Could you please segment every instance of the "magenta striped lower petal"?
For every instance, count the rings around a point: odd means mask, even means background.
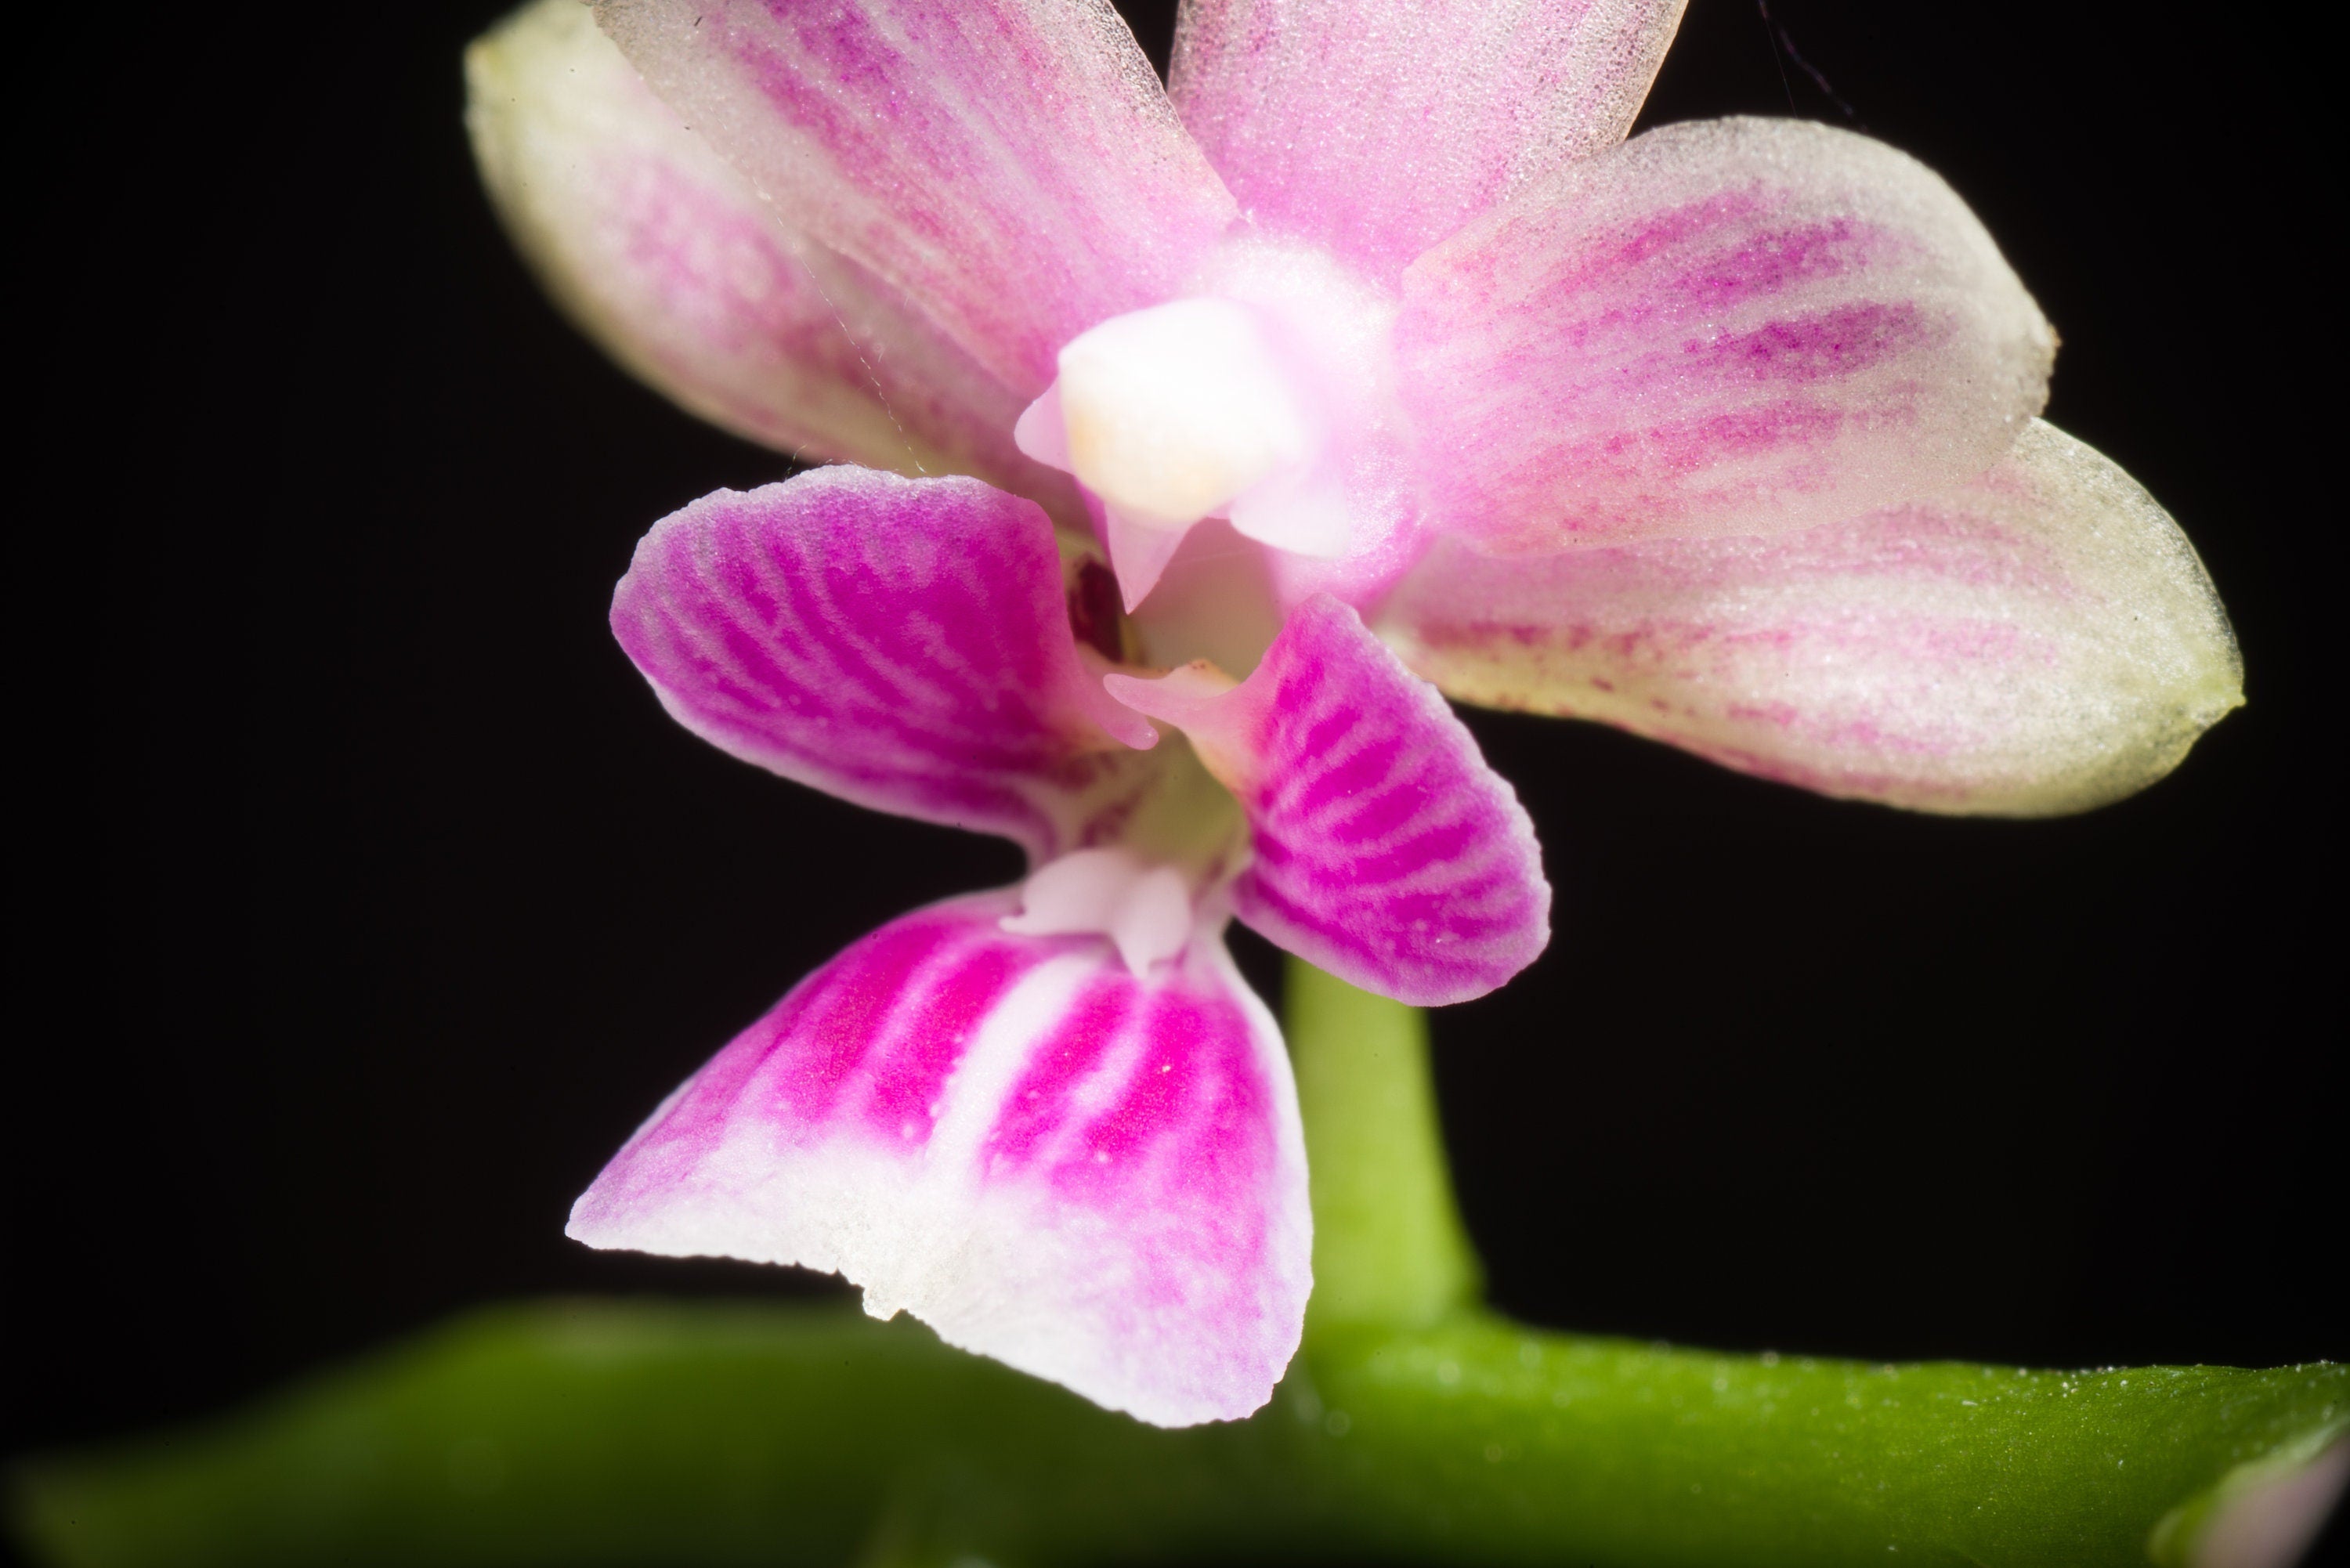
[[[663,1104],[576,1204],[567,1233],[589,1245],[675,1255],[719,1255],[837,1272],[862,1286],[869,1313],[911,1312],[948,1339],[1162,1426],[1239,1417],[1263,1406],[1297,1346],[1310,1281],[1311,1224],[1295,1094],[1277,1027],[1212,935],[1138,979],[1104,938],[1013,936],[999,925],[1019,900],[1006,890],[951,900],[910,915],[857,943],[799,986]]]
[[[1232,888],[1239,918],[1288,950],[1352,983],[1410,1003],[1434,1005],[1468,1000],[1495,989],[1535,959],[1547,943],[1550,895],[1530,818],[1434,688],[1414,675],[1338,600],[1317,595],[1295,612],[1248,681],[1215,695],[1189,670],[1161,681],[1111,675],[1109,688],[1137,711],[1182,727],[1205,763],[1242,802],[1251,827],[1255,859]]]
[[[1070,848],[1097,813],[1115,813],[1146,787],[1159,763],[1130,747],[1150,743],[1154,733],[1087,677],[1073,642],[1052,526],[1036,505],[970,479],[908,480],[873,470],[820,469],[752,493],[716,492],[661,521],[646,535],[616,593],[610,618],[616,637],[680,722],[733,754],[862,805],[1012,837],[1042,859]]]

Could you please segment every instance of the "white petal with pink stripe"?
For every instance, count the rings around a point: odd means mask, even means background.
[[[1966,484],[1819,528],[1766,538],[1652,541],[1534,560],[1489,558],[1450,547],[1429,558],[1382,609],[1377,624],[1413,667],[1459,698],[1496,706],[1597,719],[1680,745],[1727,765],[1825,793],[1950,813],[2033,815],[2085,809],[2142,789],[2175,767],[2201,732],[2241,701],[2241,661],[2215,588],[2185,535],[2152,497],[2109,460],[2056,428],[2034,421],[2005,461]]]
[[[1106,0],[837,0],[827,5],[762,5],[748,0],[602,0],[598,18],[656,89],[748,178],[750,184],[809,234],[925,306],[942,333],[1024,400],[1045,389],[1059,347],[1097,321],[1167,298],[1237,214],[1231,197],[1180,125],[1132,35]]]
[[[1767,534],[1828,521],[1964,480],[1999,459],[2044,402],[2054,336],[1981,223],[1939,176],[1894,149],[1860,136],[1802,121],[1738,119],[1664,126],[1534,183],[1413,263],[1405,275],[1397,347],[1402,391],[1421,443],[1418,479],[1438,524],[1496,552],[1534,553],[1650,536]]]
[[[1274,232],[1318,242],[1385,283],[1416,255],[1532,179],[1621,141],[1636,116],[1680,17],[1679,0],[1194,0],[1180,7],[1170,92],[1188,126],[1254,221]]]
[[[748,438],[813,458],[847,459],[902,472],[964,472],[1073,507],[1065,483],[1019,456],[1010,433],[1022,400],[941,335],[920,306],[783,218],[715,149],[660,99],[577,0],[538,0],[510,16],[467,50],[468,127],[485,184],[515,243],[572,318],[634,374],[697,414]]]

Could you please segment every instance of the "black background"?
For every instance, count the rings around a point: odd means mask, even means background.
[[[703,491],[779,476],[783,460],[700,427],[611,369],[538,299],[477,193],[459,124],[458,49],[502,7],[489,3],[76,16],[23,33],[11,100],[28,225],[16,308],[22,455],[12,590],[19,719],[6,1413],[9,1448],[53,1446],[206,1412],[474,1302],[546,1291],[779,1293],[839,1288],[774,1271],[587,1253],[559,1234],[568,1202],[657,1098],[798,976],[859,932],[923,900],[1015,877],[1009,846],[862,813],[730,762],[666,721],[603,628],[608,589],[649,523]],[[1981,214],[2064,336],[2050,417],[2121,461],[2179,516],[2209,562],[2242,636],[2250,697],[2165,784],[2091,816],[2049,823],[1950,822],[1812,798],[1592,726],[1472,713],[1470,722],[1537,818],[1559,902],[1550,952],[1504,992],[1437,1015],[1438,1072],[1461,1194],[1499,1303],[1538,1323],[1736,1347],[2072,1364],[2350,1357],[2344,1297],[2335,801],[2335,414],[2303,367],[2339,354],[2334,177],[2315,166],[2324,50],[2287,34],[2168,29],[2124,0],[1984,0],[1961,7],[1816,0],[1695,0],[1644,123],[1742,111],[1853,120],[1939,168]],[[1166,10],[1139,21],[1163,62]]]

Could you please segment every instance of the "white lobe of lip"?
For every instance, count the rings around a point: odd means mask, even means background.
[[[1171,866],[1151,866],[1127,849],[1112,847],[1082,849],[1056,858],[1034,873],[1022,888],[1022,911],[1001,919],[1002,929],[1023,935],[1106,935],[1114,942],[1129,971],[1141,976],[1154,964],[1180,954],[1191,938],[1194,912],[1185,877]]]

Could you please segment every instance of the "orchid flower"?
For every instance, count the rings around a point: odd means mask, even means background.
[[[1505,981],[1544,948],[1549,899],[1530,823],[1441,698],[1600,720],[1816,791],[1941,812],[2034,815],[2102,805],[2158,779],[2240,696],[2241,667],[2218,596],[2176,524],[2116,465],[2041,421],[2055,337],[1974,215],[1931,171],[1867,138],[1800,122],[1733,119],[1627,134],[1679,19],[1679,0],[1188,0],[1166,89],[1104,0],[541,1],[477,44],[469,60],[474,146],[500,213],[552,292],[623,364],[688,408],[775,448],[839,463],[745,495],[721,491],[656,525],[615,597],[614,631],[674,717],[733,754],[864,805],[1009,836],[1031,857],[1022,885],[933,905],[863,939],[797,988],[659,1109],[578,1202],[570,1233],[595,1245],[799,1263],[847,1275],[879,1316],[905,1307],[945,1337],[1161,1425],[1239,1417],[1263,1405],[1296,1345],[1310,1282],[1303,1138],[1280,1033],[1222,945],[1232,917],[1347,981],[1415,1005],[1464,1001]]]

